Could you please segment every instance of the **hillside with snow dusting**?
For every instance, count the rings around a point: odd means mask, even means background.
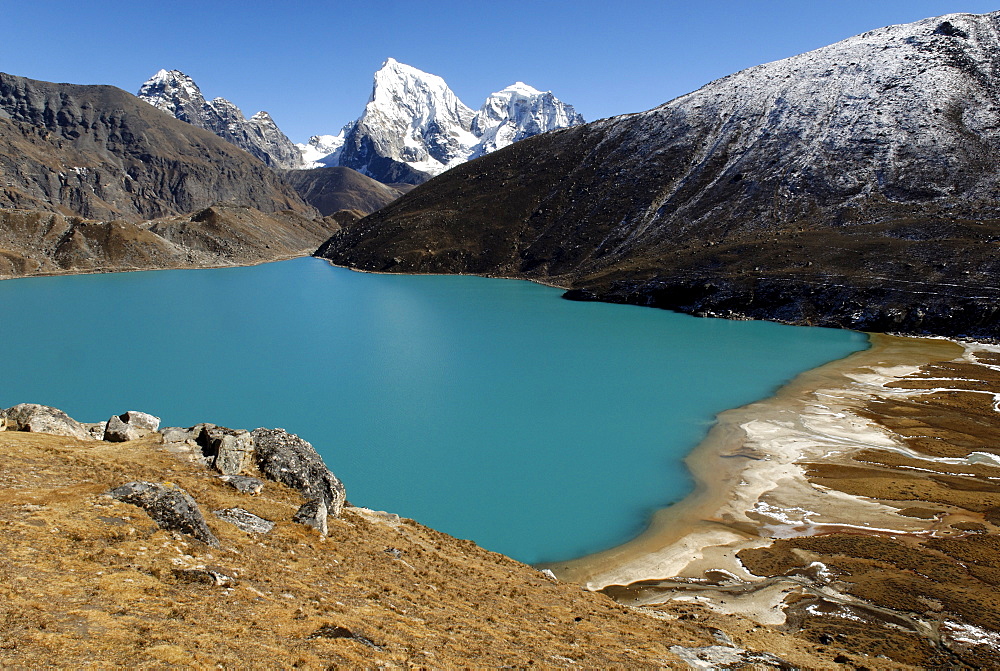
[[[379,271],[480,273],[539,279],[573,288],[574,297],[653,305],[699,314],[762,318],[874,330],[1000,337],[1000,64],[1000,13],[981,15],[957,14],[874,30],[821,49],[733,74],[652,110],[535,136],[451,171],[331,240],[321,252],[339,263]]]

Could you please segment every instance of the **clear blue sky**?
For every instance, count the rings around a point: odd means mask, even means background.
[[[334,132],[361,113],[370,93],[372,74],[387,56],[443,77],[465,104],[477,109],[488,94],[521,79],[574,105],[587,120],[647,109],[739,69],[804,52],[880,26],[955,12],[981,13],[1000,9],[1000,0],[773,0],[629,1],[619,4],[594,0],[411,1],[393,0],[307,2],[299,0],[253,4],[226,0],[147,2],[140,0],[0,0],[0,71],[50,81],[112,84],[133,92],[159,68],[180,69],[194,78],[208,98],[222,96],[235,102],[247,116],[264,108],[294,141],[304,141],[312,134]]]

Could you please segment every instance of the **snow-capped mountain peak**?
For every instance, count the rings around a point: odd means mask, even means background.
[[[583,119],[571,107],[560,102],[549,92],[542,92],[522,82],[518,82],[491,96],[478,113],[465,105],[440,77],[388,58],[375,74],[372,92],[362,117],[348,127],[339,163],[382,181],[419,183],[453,166],[540,132],[582,123]]]
[[[494,93],[487,99],[472,121],[471,130],[480,140],[471,153],[471,159],[491,152],[523,139],[540,133],[585,123],[583,117],[575,112],[573,107],[558,100],[550,91],[542,92],[522,82],[518,81],[504,89]]]
[[[375,74],[371,96],[363,114],[347,131],[340,163],[373,177],[398,181],[420,181],[465,160],[469,149],[478,139],[469,131],[474,112],[460,101],[442,78],[389,58]],[[409,170],[400,168],[397,174],[383,175],[385,160],[408,165]]]

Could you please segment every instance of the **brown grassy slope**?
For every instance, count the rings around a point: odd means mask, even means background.
[[[302,500],[297,493],[272,482],[258,498],[238,494],[205,471],[160,449],[155,438],[119,445],[34,434],[0,432],[0,664],[72,666],[90,664],[140,666],[182,665],[269,666],[364,666],[412,664],[446,667],[466,665],[570,665],[570,659],[592,667],[672,666],[679,661],[667,649],[672,645],[708,644],[712,637],[694,622],[644,616],[575,585],[554,583],[532,568],[408,521],[348,510],[342,519],[332,521],[328,539],[289,521]],[[112,487],[135,479],[175,482],[195,496],[223,547],[217,551],[187,537],[160,531],[143,511],[103,495]],[[279,523],[273,532],[261,537],[249,535],[211,515],[210,510],[239,506]],[[234,577],[234,587],[192,582],[199,576],[182,572],[199,566]],[[315,635],[339,625],[371,640],[377,649],[356,640]]]

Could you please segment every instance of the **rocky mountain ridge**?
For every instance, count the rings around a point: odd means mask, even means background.
[[[227,204],[218,204],[193,213],[138,222],[119,220],[101,221],[37,210],[0,210],[0,279],[37,275],[110,272],[175,268],[198,268],[249,265],[307,255],[323,240],[341,227],[336,221],[311,219],[294,212],[264,213],[252,208]]]
[[[258,161],[209,132],[169,117],[115,87],[56,84],[0,73],[0,208],[40,210],[91,219],[136,221],[193,212],[220,202],[235,203],[269,213],[285,210],[312,212],[293,191]]]
[[[692,313],[923,334],[999,337],[1000,211],[995,195],[1000,187],[1000,47],[1000,13],[981,15],[956,14],[872,31],[822,49],[736,73],[647,112],[613,118],[528,139],[448,172],[332,239],[318,253],[338,263],[367,270],[406,272],[452,272],[532,278],[571,288],[571,297],[653,305]]]
[[[295,169],[303,166],[302,154],[291,141],[280,130],[266,111],[261,111],[246,119],[240,109],[233,103],[219,96],[208,102],[192,78],[179,71],[161,69],[142,85],[137,93],[137,97],[180,120],[209,131],[245,150],[273,168]]]
[[[346,166],[386,184],[418,184],[446,169],[538,133],[583,123],[583,118],[549,92],[542,92],[520,82],[491,95],[477,113],[462,103],[441,78],[389,58],[375,74],[372,93],[362,115],[333,135],[313,135],[307,143],[295,145],[281,132],[266,112],[259,112],[247,120],[235,105],[222,97],[207,101],[192,78],[177,70],[160,70],[139,88],[138,97],[178,119],[210,131],[254,155],[273,168],[290,169]]]

